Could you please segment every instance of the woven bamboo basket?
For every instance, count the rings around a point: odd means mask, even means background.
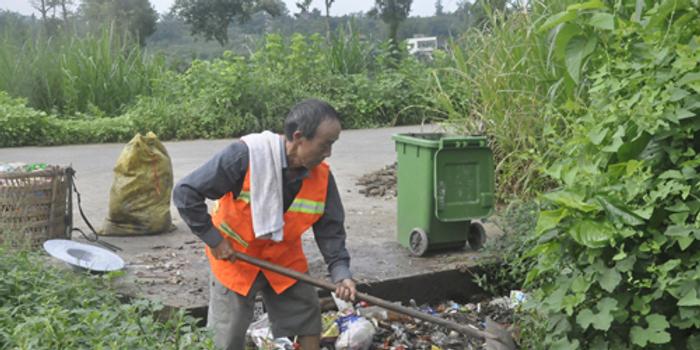
[[[32,172],[0,172],[0,243],[9,243],[14,246],[21,245],[27,245],[31,247],[37,247],[47,240],[57,238],[69,238],[72,224],[71,178],[67,170],[56,166],[49,166],[45,170]]]

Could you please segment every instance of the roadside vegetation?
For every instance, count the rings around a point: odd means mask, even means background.
[[[496,158],[497,198],[508,205],[500,216],[507,238],[491,243],[493,251],[503,254],[501,266],[478,280],[497,294],[520,288],[530,296],[520,316],[521,346],[528,349],[700,349],[700,225],[700,189],[698,185],[700,121],[700,3],[696,0],[621,0],[616,2],[559,0],[526,4],[483,0],[442,17],[451,35],[430,60],[411,56],[390,37],[407,38],[406,25],[420,23],[408,18],[397,28],[381,27],[381,15],[351,19],[326,18],[307,9],[299,11],[299,23],[287,14],[277,21],[255,13],[247,24],[268,23],[265,33],[241,39],[243,24],[225,32],[210,32],[227,50],[209,52],[206,57],[175,56],[162,48],[180,48],[190,41],[166,41],[162,31],[144,44],[112,27],[85,35],[79,26],[48,37],[37,24],[4,12],[0,26],[0,147],[126,141],[136,132],[155,131],[162,139],[227,138],[262,129],[279,130],[287,106],[307,96],[329,100],[341,112],[345,128],[363,128],[428,122],[441,123],[455,132],[488,135]],[[421,23],[426,33],[446,29],[426,19]],[[182,25],[176,17],[166,17],[171,33]]]

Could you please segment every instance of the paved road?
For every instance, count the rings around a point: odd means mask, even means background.
[[[395,161],[394,145],[390,135],[403,132],[436,131],[436,126],[409,126],[403,127],[343,131],[329,160],[340,189],[346,211],[347,242],[352,258],[352,271],[360,282],[369,282],[452,268],[462,264],[470,264],[480,255],[467,249],[434,255],[427,258],[413,258],[396,242],[396,198],[367,198],[360,194],[355,183],[360,176],[378,170]],[[128,265],[127,274],[119,286],[130,293],[161,300],[170,305],[190,307],[206,305],[208,269],[202,250],[203,245],[188,230],[173,207],[173,222],[177,229],[173,232],[147,237],[109,237],[104,239],[123,248],[121,253]],[[100,144],[51,147],[0,148],[0,162],[43,162],[60,165],[72,165],[77,173],[77,185],[82,194],[83,205],[89,218],[96,226],[101,227],[108,210],[109,192],[113,178],[112,169],[124,144]],[[175,182],[197,167],[233,139],[166,142],[165,146],[171,156]],[[321,277],[326,275],[325,265],[311,236],[307,235],[304,245],[310,264],[310,274]],[[76,211],[74,220],[77,227],[85,227]],[[495,228],[487,227],[492,235]]]

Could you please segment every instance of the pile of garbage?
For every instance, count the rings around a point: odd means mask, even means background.
[[[397,164],[396,162],[377,171],[364,175],[357,180],[356,185],[365,186],[359,190],[359,193],[363,194],[367,197],[372,197],[397,196],[396,177]]]
[[[7,174],[14,174],[21,173],[19,174],[31,173],[46,170],[49,166],[44,163],[32,163],[28,164],[20,162],[13,162],[9,163],[0,163],[0,175]],[[17,183],[5,178],[0,178],[0,186],[16,186]],[[46,183],[52,180],[46,178],[32,178],[31,180],[33,184],[40,183]],[[29,181],[25,179],[24,181]]]
[[[15,173],[19,172],[21,173],[38,171],[45,170],[48,165],[44,163],[32,163],[28,164],[20,162],[13,162],[11,163],[0,163],[0,173]]]
[[[329,311],[322,314],[323,329],[321,341],[321,350],[359,350],[376,349],[393,350],[416,349],[438,350],[445,349],[483,349],[483,341],[465,336],[457,332],[444,327],[416,319],[361,302],[353,304],[334,298],[339,311]],[[444,302],[434,306],[410,304],[411,308],[464,325],[470,324],[484,329],[487,317],[504,326],[512,324],[515,310],[525,299],[524,293],[514,290],[509,297],[502,297],[478,303],[459,304],[453,301]],[[251,326],[248,332],[249,344],[247,348],[265,350],[291,350],[297,348],[292,340],[285,338],[274,338],[269,327],[269,322],[266,314]]]

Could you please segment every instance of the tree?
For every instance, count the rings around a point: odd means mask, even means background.
[[[375,0],[375,6],[369,13],[370,15],[379,17],[388,25],[389,31],[388,35],[396,52],[398,50],[398,29],[401,23],[408,17],[411,8],[412,0]]]
[[[504,12],[508,12],[509,2],[506,0],[480,0],[471,4],[467,1],[463,1],[459,3],[456,11],[467,24],[469,26],[484,27],[489,25],[489,15],[495,11]]]
[[[215,39],[222,45],[228,42],[228,28],[236,19],[240,22],[244,22],[249,20],[252,14],[262,11],[266,12],[273,16],[277,16],[282,14],[285,7],[281,0],[176,0],[172,10],[175,14],[184,19],[187,24],[191,26],[191,31],[193,35],[201,35],[207,40],[211,40]]]
[[[49,31],[50,33],[49,26],[47,15],[51,8],[52,3],[48,0],[31,0],[30,2],[31,6],[39,12],[41,16],[43,25],[48,35]]]
[[[330,23],[330,8],[334,2],[336,0],[324,0],[326,13],[326,19],[327,33],[327,37],[330,38],[330,30],[331,32]]]
[[[444,8],[441,0],[436,0],[435,5],[435,16],[440,16],[444,15]]]
[[[69,21],[68,20],[68,13],[69,15],[68,6],[73,6],[73,1],[71,0],[53,0],[56,4],[57,7],[60,6],[63,20],[65,22]]]
[[[312,0],[300,0],[302,1],[297,1],[295,4],[296,6],[299,10],[299,12],[293,15],[297,18],[301,18],[306,19],[309,17]]]
[[[145,45],[145,39],[156,31],[157,14],[148,0],[83,0],[80,11],[94,29],[100,28],[106,24],[115,26],[120,31],[127,32],[137,39],[141,45]]]

